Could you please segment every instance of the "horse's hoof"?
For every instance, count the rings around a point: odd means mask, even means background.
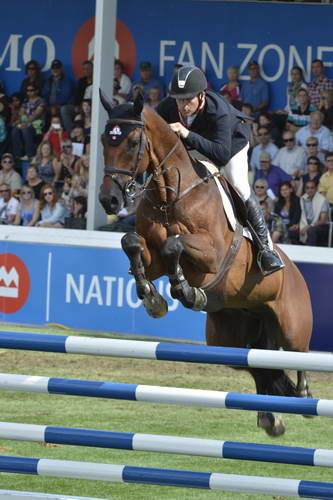
[[[148,283],[149,287],[149,291],[145,293],[143,298],[142,298],[144,306],[147,312],[151,317],[156,318],[160,318],[166,315],[168,311],[168,304],[166,300],[159,294],[153,285]]]
[[[168,311],[168,304],[165,299],[161,296],[160,295],[158,299],[150,295],[144,297],[143,302],[145,308],[147,312],[151,317],[156,318],[160,318],[164,316],[165,316]]]
[[[272,437],[277,437],[283,435],[285,431],[285,427],[284,423],[283,418],[279,416],[275,417],[271,414],[271,415],[267,414],[263,414],[258,417],[258,421],[257,423],[258,427],[263,428],[268,435]]]
[[[273,427],[266,429],[265,429],[267,434],[272,437],[277,437],[283,435],[285,432],[285,427],[284,422],[282,417],[278,416],[276,417],[275,418],[275,423]]]

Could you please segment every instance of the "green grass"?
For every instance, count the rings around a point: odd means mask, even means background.
[[[256,428],[256,412],[208,409],[101,399],[1,391],[1,421],[36,424],[170,435],[320,448],[332,448],[333,422],[327,417],[308,419],[295,415],[284,416],[288,432],[278,439],[269,438],[262,430]],[[219,390],[254,393],[253,380],[244,371],[211,365],[176,363],[156,361],[45,353],[9,350],[0,350],[1,372],[143,384]],[[0,444],[0,454],[5,455],[167,468],[301,479],[331,482],[332,478],[332,469],[218,459],[167,454],[68,446],[47,446],[37,443],[2,440]],[[9,489],[97,497],[109,499],[210,499],[251,500],[270,497],[266,496],[140,485],[0,473],[0,489]],[[315,397],[331,399],[332,374],[311,373],[310,378],[312,391]],[[67,334],[63,330],[47,329],[48,333]],[[27,327],[19,331],[44,331]],[[5,325],[3,330],[19,330]]]

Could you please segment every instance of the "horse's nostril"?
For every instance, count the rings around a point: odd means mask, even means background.
[[[111,207],[112,206],[116,206],[118,205],[118,201],[116,197],[112,196],[110,200]]]

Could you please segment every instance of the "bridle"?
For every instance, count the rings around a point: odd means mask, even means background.
[[[143,119],[139,120],[114,118],[108,120],[106,126],[119,124],[130,125],[134,125],[134,128],[141,128],[139,142],[139,146],[135,162],[134,168],[130,170],[121,169],[113,166],[105,165],[104,171],[104,175],[111,177],[113,182],[118,186],[123,195],[133,199],[143,195],[147,191],[151,180],[157,181],[160,176],[162,176],[171,169],[176,168],[178,172],[180,181],[180,174],[179,170],[175,164],[162,168],[166,162],[175,151],[181,142],[179,135],[176,142],[159,164],[155,166],[153,171],[147,178],[144,184],[143,184],[138,191],[135,180],[138,174],[146,148],[149,155],[152,148],[149,139],[146,135],[144,129],[145,125]],[[172,205],[185,196],[197,186],[203,182],[208,182],[209,179],[219,175],[219,173],[208,173],[205,177],[197,179],[193,184],[181,192],[170,186],[163,186],[163,188],[174,192],[177,198],[172,201]],[[115,175],[120,174],[130,177],[129,181],[122,186]],[[160,207],[155,206],[154,209],[158,208],[166,213],[168,208],[169,202],[163,201]]]
[[[109,119],[106,126],[111,125],[123,124],[128,125],[135,125],[135,128],[141,128],[141,131],[139,141],[139,146],[133,170],[127,170],[107,165],[105,165],[104,172],[104,176],[110,176],[112,180],[118,187],[122,191],[128,196],[133,198],[137,196],[136,191],[136,185],[135,180],[138,174],[144,155],[146,149],[150,152],[151,148],[149,140],[144,131],[144,120],[124,119],[118,119]],[[151,180],[152,179],[156,179],[174,166],[169,167],[166,169],[160,170],[164,164],[177,148],[180,142],[180,137],[175,144],[160,163],[155,168],[153,173],[149,175],[141,189],[139,195],[143,194]],[[123,188],[116,178],[116,174],[120,174],[131,177],[130,178]],[[175,189],[166,185],[166,189],[174,190]]]
[[[128,125],[135,125],[135,128],[141,128],[139,143],[139,147],[136,160],[135,168],[132,170],[127,170],[119,169],[115,167],[109,166],[106,165],[104,169],[104,174],[107,176],[111,176],[115,174],[121,174],[126,175],[131,177],[132,181],[137,175],[141,160],[143,159],[145,147],[145,135],[143,130],[144,126],[144,122],[142,120],[120,119],[108,119],[106,126],[111,125],[117,125],[120,123]]]

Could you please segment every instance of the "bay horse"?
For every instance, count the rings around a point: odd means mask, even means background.
[[[122,238],[122,246],[130,261],[130,271],[135,278],[137,293],[151,317],[160,317],[167,313],[167,303],[151,282],[163,275],[169,276],[171,295],[189,309],[207,311],[206,328],[207,345],[244,348],[279,349],[308,352],[312,329],[312,311],[309,293],[303,277],[292,261],[277,247],[286,267],[264,278],[256,263],[256,251],[252,242],[242,236],[242,226],[239,222],[234,232],[229,225],[214,176],[201,164],[193,162],[180,139],[154,110],[144,107],[142,96],[138,96],[133,103],[125,103],[113,107],[101,91],[101,101],[109,117],[101,138],[104,156],[104,178],[99,197],[106,213],[117,213],[125,204],[128,197],[138,195],[135,185],[137,176],[146,172],[147,178],[140,192],[140,200],[136,214],[136,232],[125,234]],[[283,370],[249,368],[259,394],[311,397],[305,373],[298,371],[296,386]],[[268,434],[276,436],[286,431],[282,418],[269,412],[258,412],[257,425],[265,429]]]

